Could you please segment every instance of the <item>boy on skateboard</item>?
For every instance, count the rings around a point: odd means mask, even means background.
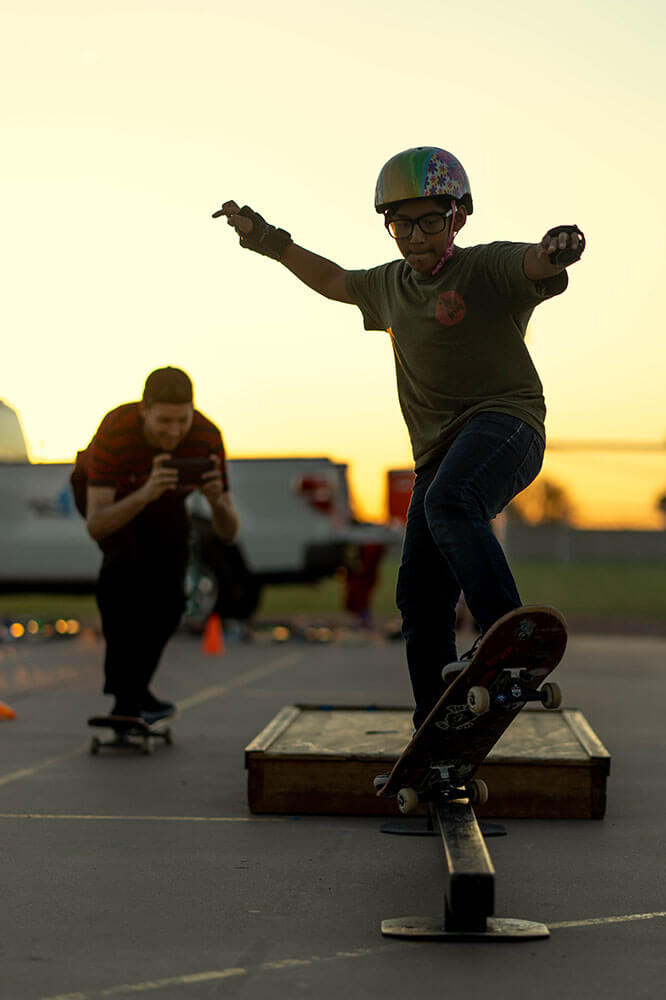
[[[541,383],[523,340],[534,306],[564,291],[568,282],[566,267],[580,258],[586,241],[576,226],[556,226],[536,244],[504,242],[461,248],[453,242],[474,209],[469,182],[461,163],[451,153],[436,147],[418,147],[396,154],[380,169],[374,204],[403,259],[366,270],[347,270],[295,244],[288,232],[270,225],[252,210],[228,200],[214,216],[224,215],[239,235],[241,246],[278,260],[310,288],[331,299],[359,307],[367,330],[387,330],[394,352],[399,400],[412,443],[416,477],[408,514],[396,598],[401,614],[408,666],[416,704],[414,724],[417,730],[444,691],[441,668],[456,659],[456,605],[461,591],[481,633],[521,603],[513,576],[489,522],[539,474],[545,447],[545,406]]]

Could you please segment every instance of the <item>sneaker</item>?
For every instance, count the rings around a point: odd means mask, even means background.
[[[460,661],[455,661],[446,665],[442,670],[442,679],[446,687],[450,686],[466,668],[468,663],[465,659]]]
[[[156,698],[150,691],[146,691],[141,700],[141,711],[154,713],[168,711],[172,713],[175,711],[175,706],[172,702]]]
[[[152,711],[142,710],[140,714],[140,718],[149,725],[151,725],[162,720],[174,717],[176,713],[175,706],[173,705],[169,708]]]

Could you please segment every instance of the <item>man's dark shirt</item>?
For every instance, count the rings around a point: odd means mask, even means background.
[[[184,504],[190,489],[167,490],[161,497],[147,505],[132,521],[99,542],[104,555],[104,564],[131,564],[150,575],[182,575],[187,561],[189,529],[189,518]],[[144,437],[139,403],[129,403],[112,410],[103,419],[86,452],[88,485],[95,487],[110,487],[115,489],[115,501],[120,500],[142,487],[149,477],[154,456],[163,450],[150,446]],[[173,458],[203,458],[215,454],[220,457],[223,490],[229,489],[224,445],[218,428],[195,409],[192,425],[185,438],[171,453]]]

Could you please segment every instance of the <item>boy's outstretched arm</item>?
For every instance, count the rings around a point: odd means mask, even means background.
[[[213,217],[226,216],[228,224],[236,230],[242,246],[278,260],[306,285],[327,298],[346,303],[353,303],[346,288],[346,271],[333,262],[293,243],[290,234],[267,224],[262,217],[245,206],[241,210],[235,201],[226,201]]]
[[[552,228],[544,236],[539,244],[532,245],[527,249],[523,262],[523,268],[526,275],[530,280],[536,281],[551,277],[563,271],[566,267],[580,259],[585,247],[585,236],[575,225],[561,225]]]

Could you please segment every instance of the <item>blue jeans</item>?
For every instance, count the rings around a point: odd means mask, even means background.
[[[416,704],[414,723],[417,729],[443,692],[442,667],[456,660],[456,606],[461,592],[482,634],[505,613],[521,605],[521,600],[502,548],[490,525],[491,519],[536,478],[543,462],[544,442],[538,433],[520,419],[497,412],[484,412],[470,419],[443,456],[418,469],[408,513],[396,598],[401,617],[409,672]]]

